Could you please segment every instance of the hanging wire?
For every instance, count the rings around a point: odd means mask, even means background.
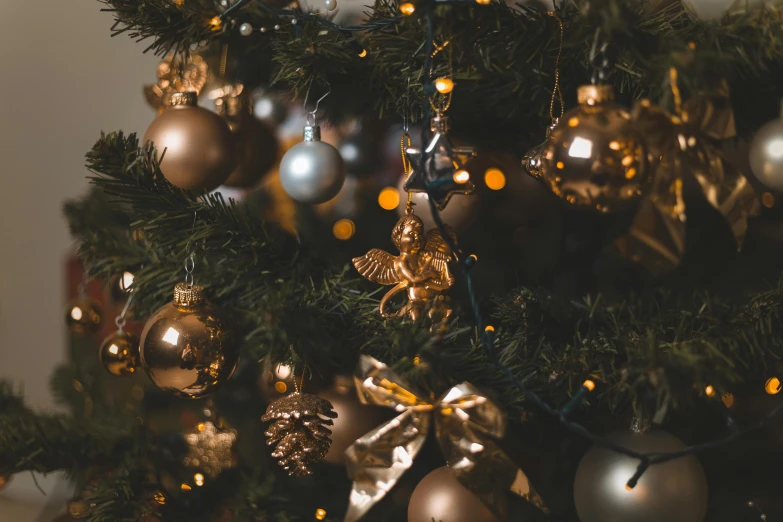
[[[115,324],[118,328],[118,333],[123,333],[126,322],[125,316],[134,297],[134,293],[131,292],[126,302],[124,307],[119,315],[115,319]]]

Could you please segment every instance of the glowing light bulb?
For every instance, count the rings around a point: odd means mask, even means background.
[[[584,381],[583,385],[587,390],[592,392],[595,388],[596,385],[595,385],[594,381],[588,379]]]
[[[83,315],[83,314],[82,310],[78,307],[74,307],[71,311],[70,315],[74,320],[78,321],[82,319]]]
[[[505,187],[506,183],[506,178],[504,174],[500,169],[495,168],[491,168],[485,171],[484,177],[485,185],[492,190],[500,190]]]
[[[367,54],[368,54],[366,49],[362,49],[362,51],[357,55],[361,58],[363,58],[367,56]]]
[[[333,228],[333,233],[334,237],[340,240],[347,240],[351,238],[355,233],[356,228],[355,224],[352,220],[348,219],[340,219],[334,223]]]
[[[709,397],[711,397],[715,395],[715,391],[713,386],[712,385],[708,385],[705,389],[705,394]]]
[[[402,3],[399,7],[400,11],[404,16],[408,16],[412,15],[415,11],[415,7],[413,4],[409,2],[404,2],[406,3]]]
[[[452,80],[448,78],[438,78],[435,82],[435,86],[439,93],[444,94],[451,93],[454,87],[454,84]]]
[[[286,393],[287,389],[287,386],[285,382],[281,381],[277,381],[274,386],[275,390],[279,393],[282,394]]]
[[[200,487],[204,485],[204,481],[205,481],[204,477],[205,476],[200,473],[196,473],[194,476],[195,485]]]
[[[773,395],[778,394],[781,390],[781,381],[776,377],[771,377],[766,381],[765,386],[765,390],[768,394]]]
[[[463,169],[454,173],[453,178],[456,183],[461,184],[467,183],[470,179],[470,173]]]
[[[394,187],[387,187],[382,189],[378,197],[378,202],[381,207],[386,210],[392,210],[396,209],[399,204],[400,200],[400,194],[398,190]]]
[[[210,21],[210,25],[211,25],[215,28],[219,28],[222,23],[222,21],[220,17],[218,16],[214,16]]]
[[[325,519],[327,512],[322,508],[318,508],[315,513],[315,518],[320,521]]]
[[[495,330],[495,328],[491,325],[489,325],[485,327],[485,331],[488,332],[494,332]]]
[[[185,483],[182,483],[181,486],[181,490],[184,492],[191,491],[192,489],[192,488],[189,484]]]

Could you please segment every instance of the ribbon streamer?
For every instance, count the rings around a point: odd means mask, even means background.
[[[488,508],[499,515],[505,504],[498,501],[499,497],[509,490],[526,499],[544,512],[549,512],[539,494],[533,489],[524,473],[493,441],[506,435],[506,419],[499,407],[468,383],[457,384],[434,402],[424,399],[403,379],[384,364],[369,356],[361,356],[354,380],[361,403],[387,407],[399,412],[398,416],[361,437],[346,451],[348,472],[353,481],[348,512],[344,522],[356,522],[391,490],[405,471],[409,469],[425,441],[431,422],[435,424],[437,441],[451,470],[462,484],[475,493]]]
[[[654,174],[649,194],[641,203],[629,232],[618,239],[617,246],[623,256],[643,264],[654,274],[664,273],[678,266],[685,250],[685,204],[683,196],[684,177],[689,175],[696,180],[705,199],[724,216],[739,249],[743,246],[748,224],[748,218],[758,214],[760,207],[754,191],[747,179],[736,166],[727,161],[721,149],[721,141],[736,137],[734,117],[725,83],[714,96],[699,95],[682,104],[680,100],[676,70],[671,70],[671,77],[676,113],[670,113],[646,100],[640,100],[634,107],[633,118],[648,140],[649,152]]]

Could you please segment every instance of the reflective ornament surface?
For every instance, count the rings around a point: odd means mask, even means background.
[[[769,188],[779,191],[783,191],[783,118],[779,118],[767,123],[758,130],[751,143],[749,153],[750,166],[753,173],[759,181]]]
[[[554,119],[553,123],[547,128],[546,134],[546,138],[543,142],[529,150],[522,159],[522,165],[529,175],[540,179],[542,176],[542,156],[553,131],[556,127],[559,121],[558,119]]]
[[[640,199],[646,187],[647,173],[647,158],[641,135],[632,127],[629,113],[624,109],[611,103],[613,92],[611,86],[601,85],[580,86],[578,94],[580,106],[565,114],[553,131],[543,151],[541,166],[541,177],[554,194],[573,205],[608,212],[628,208]]]
[[[481,213],[482,205],[481,196],[476,193],[471,194],[456,194],[451,197],[446,205],[440,212],[440,216],[443,222],[459,233],[465,230],[474,223]],[[429,196],[424,192],[412,192],[411,198],[416,214],[421,220],[427,230],[436,228],[429,203]],[[407,202],[407,195],[404,187],[406,179],[403,175],[397,186],[400,196],[397,212],[400,217],[405,214]]]
[[[697,457],[692,455],[648,468],[633,489],[629,490],[625,486],[637,469],[638,460],[601,448],[593,447],[584,456],[577,469],[574,488],[574,495],[577,512],[581,522],[701,522],[705,518],[708,498],[706,477]],[[686,445],[674,436],[663,431],[654,431],[646,433],[628,431],[611,434],[608,438],[613,442],[634,451],[645,453],[672,452],[682,450]]]
[[[303,476],[312,474],[312,465],[322,460],[327,453],[331,443],[331,430],[326,426],[332,426],[337,415],[328,400],[313,395],[296,392],[279,399],[269,405],[261,420],[265,422],[273,421],[265,433],[268,445],[276,445],[271,455],[278,460],[278,464],[291,475]]]
[[[170,105],[151,123],[144,136],[142,143],[154,142],[158,158],[164,157],[160,164],[161,171],[168,181],[180,188],[188,190],[213,190],[223,183],[235,167],[235,147],[234,138],[226,122],[216,114],[198,106],[196,92],[174,93],[170,99]]]
[[[278,142],[272,130],[264,123],[252,115],[250,101],[244,94],[222,98],[221,110],[222,114],[234,136],[236,149],[236,166],[224,183],[226,187],[253,187],[275,164],[278,154]]]
[[[99,352],[99,357],[105,369],[114,376],[123,376],[134,373],[138,369],[140,364],[139,343],[139,338],[131,333],[126,331],[117,331],[108,336],[102,343]]]
[[[322,141],[320,137],[320,128],[316,125],[306,125],[304,132],[304,141],[293,146],[284,155],[281,162],[279,172],[282,185],[287,194],[293,199],[302,203],[314,204],[323,203],[331,199],[337,195],[342,187],[345,180],[345,168],[343,160],[336,148]]]
[[[346,461],[345,450],[359,438],[388,420],[389,416],[386,409],[363,404],[359,401],[352,377],[337,376],[332,386],[326,390],[319,392],[319,396],[329,401],[337,415],[331,428],[331,433],[332,444],[323,461],[338,465],[344,465]]]
[[[214,392],[234,373],[239,357],[238,343],[232,327],[224,314],[216,307],[205,301],[201,287],[180,283],[175,288],[174,301],[161,307],[146,323],[142,333],[140,350],[141,362],[153,382],[162,389],[173,393],[183,398],[200,398]]]
[[[408,507],[408,522],[429,522],[433,520],[445,522],[496,522],[500,521],[479,499],[476,495],[466,488],[455,478],[454,474],[448,466],[443,466],[431,472],[422,479],[413,491]]]
[[[68,329],[75,334],[82,335],[97,331],[100,325],[102,318],[102,308],[97,302],[85,296],[79,296],[68,303],[66,307],[65,318]]]

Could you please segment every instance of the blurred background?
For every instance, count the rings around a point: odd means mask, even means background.
[[[7,22],[0,38],[0,68],[3,72],[0,84],[0,149],[4,200],[0,208],[0,376],[21,385],[31,406],[44,410],[55,407],[47,385],[54,366],[67,358],[67,339],[62,313],[65,296],[66,259],[70,251],[70,240],[62,209],[63,202],[88,190],[83,158],[103,130],[143,131],[156,115],[145,104],[141,90],[144,79],[155,81],[156,57],[142,54],[143,47],[124,36],[110,39],[111,14],[100,12],[102,5],[94,0],[43,0],[35,3],[0,1],[0,16]],[[17,522],[50,521],[69,496],[65,482],[57,477],[36,477],[46,496],[37,488],[32,477],[20,475],[0,494],[0,520]]]

